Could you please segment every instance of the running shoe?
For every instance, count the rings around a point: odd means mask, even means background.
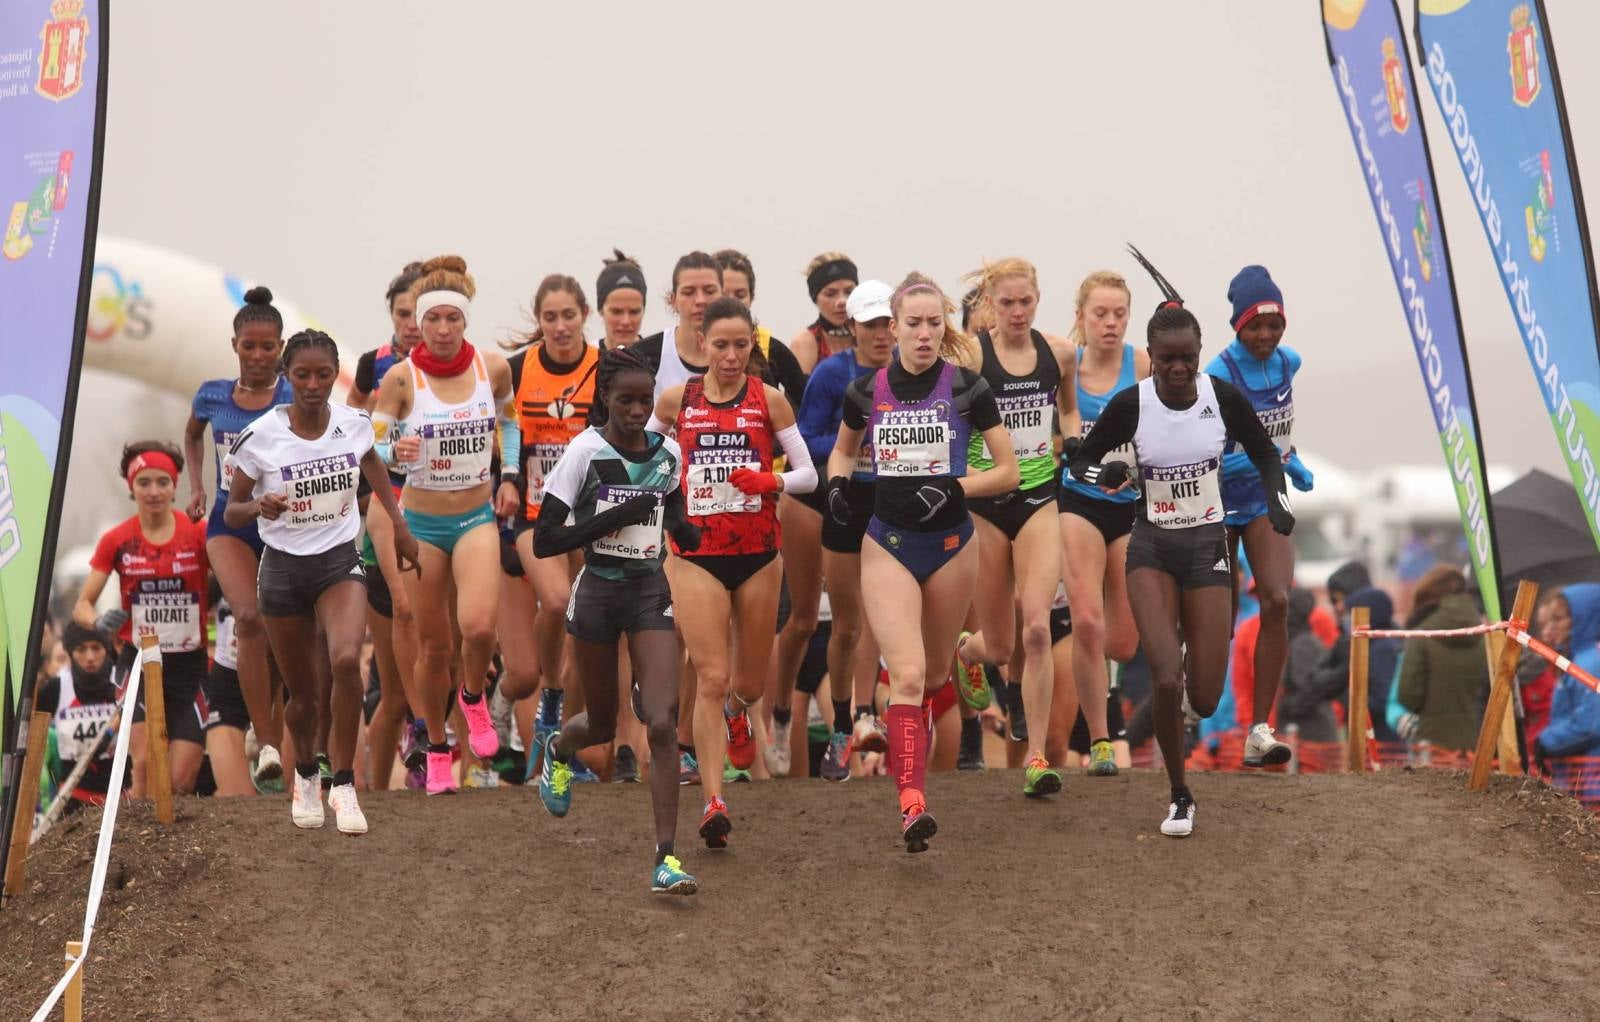
[[[1051,768],[1045,757],[1035,755],[1026,762],[1024,769],[1025,775],[1024,796],[1036,798],[1057,793],[1061,790],[1062,782],[1060,774]]]
[[[540,776],[539,793],[541,801],[548,812],[555,817],[564,817],[569,811],[572,799],[570,786],[572,781],[572,770],[570,766],[557,760],[552,753],[561,732],[557,731],[552,733],[543,750],[543,765]]]
[[[476,757],[483,760],[492,759],[498,751],[500,743],[490,711],[489,701],[483,692],[475,703],[468,703],[465,699],[465,688],[458,690],[457,702],[467,723],[469,731],[469,746]]]
[[[599,783],[599,776],[579,756],[573,756],[569,764],[573,783]]]
[[[647,723],[642,698],[642,692],[636,680],[631,683],[630,705],[637,720],[642,724]]]
[[[502,748],[510,747],[512,743],[513,727],[513,704],[503,695],[503,686],[497,683],[489,702],[489,710],[498,742]]]
[[[889,748],[887,729],[876,715],[863,715],[856,718],[852,734],[852,746],[854,750],[863,753],[887,753]]]
[[[791,754],[790,745],[793,722],[792,716],[788,722],[779,723],[775,718],[769,737],[769,744],[763,747],[763,754],[768,771],[773,777],[784,777],[789,774],[791,763]]]
[[[489,767],[469,767],[467,771],[464,786],[470,788],[495,788],[499,786],[500,776],[495,770]]]
[[[1182,700],[1182,712],[1186,728],[1197,728],[1203,719],[1193,707],[1190,698],[1187,688],[1185,685]]]
[[[1088,774],[1092,776],[1117,776],[1119,769],[1116,763],[1113,743],[1109,740],[1102,739],[1091,744]]]
[[[334,809],[337,829],[342,833],[352,835],[366,834],[369,826],[358,803],[354,784],[335,785],[328,793],[328,805]]]
[[[291,806],[291,818],[294,825],[303,829],[316,829],[324,826],[325,812],[322,804],[320,783],[317,776],[303,777],[296,771],[293,776],[293,786]]]
[[[427,786],[426,760],[424,756],[424,762],[422,767],[413,769],[408,767],[404,779],[404,785],[407,790],[425,791]]]
[[[316,756],[316,760],[320,782],[321,790],[326,793],[332,786],[333,772],[328,754],[320,751]]]
[[[981,721],[977,721],[977,727],[969,726],[964,718],[960,737],[958,750],[957,769],[961,771],[978,771],[986,768],[983,751],[983,731]]]
[[[1255,767],[1284,764],[1290,760],[1293,752],[1288,745],[1275,739],[1273,730],[1268,724],[1260,723],[1252,727],[1244,745],[1243,765]]]
[[[283,774],[282,761],[277,749],[269,745],[261,745],[259,751],[253,778],[258,787],[263,786],[272,781],[281,779]]]
[[[428,744],[425,721],[418,719],[411,719],[401,733],[400,754],[403,761],[409,771],[418,771],[425,769],[427,748]]]
[[[629,745],[620,745],[617,750],[613,770],[612,783],[640,783],[640,776],[637,757]]]
[[[425,791],[429,796],[449,793],[453,793],[457,790],[451,754],[447,752],[435,752],[429,751],[426,755],[426,772]]]
[[[698,886],[695,878],[683,870],[680,862],[674,855],[668,855],[653,869],[651,885],[652,894],[692,895],[697,892]]]
[[[751,783],[752,777],[749,770],[742,770],[734,767],[730,760],[725,758],[723,773],[723,783]]]
[[[696,758],[693,752],[683,749],[680,753],[680,770],[679,781],[680,785],[697,785],[701,783],[700,772]]]
[[[699,829],[699,834],[704,840],[708,849],[719,850],[727,847],[729,834],[733,827],[726,802],[720,796],[715,796],[707,803]]]
[[[960,656],[960,650],[971,636],[971,632],[962,632],[958,641],[957,661],[960,669],[957,680],[959,693],[964,703],[971,709],[980,711],[988,707],[992,700],[992,692],[982,663],[967,664]]]
[[[1160,830],[1163,835],[1178,838],[1190,836],[1193,831],[1196,812],[1196,805],[1192,797],[1187,791],[1176,797],[1169,805],[1168,815],[1161,823]]]
[[[724,708],[724,717],[727,740],[726,752],[729,761],[739,770],[746,771],[753,765],[756,755],[756,744],[747,708],[731,715],[725,703]]]
[[[1014,742],[1028,742],[1028,728],[1021,683],[1006,683],[1007,729],[1007,737]]]
[[[827,781],[841,782],[849,780],[850,775],[848,763],[851,751],[851,738],[849,734],[835,731],[831,733],[828,748],[824,751],[819,770],[821,778]]]
[[[905,789],[900,792],[900,800],[902,816],[902,837],[908,853],[915,853],[927,851],[929,839],[934,836],[937,830],[937,824],[933,816],[927,810],[923,793],[915,789]]]

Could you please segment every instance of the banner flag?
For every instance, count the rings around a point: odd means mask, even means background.
[[[1450,470],[1476,581],[1491,619],[1498,620],[1500,587],[1484,456],[1444,224],[1436,199],[1435,177],[1417,99],[1401,17],[1395,0],[1321,0],[1324,31],[1337,94],[1352,136],[1400,298],[1446,462]]]
[[[0,701],[0,749],[8,753],[4,778],[5,831],[0,832],[0,863],[7,847],[21,736],[19,725],[30,703],[54,558],[58,512],[64,489],[86,322],[98,209],[106,88],[106,0],[9,0],[0,6],[0,284],[0,566],[0,665],[5,679]]]
[[[1513,0],[1417,0],[1416,32],[1429,83],[1469,188],[1593,538],[1600,543],[1600,339],[1597,335],[1597,295],[1586,221],[1544,4]]]

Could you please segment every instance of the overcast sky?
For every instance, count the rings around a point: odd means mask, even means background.
[[[815,252],[841,248],[868,274],[893,282],[915,267],[952,287],[983,258],[1019,254],[1040,266],[1043,329],[1065,332],[1077,280],[1100,266],[1128,274],[1141,320],[1157,295],[1121,247],[1134,240],[1182,290],[1205,324],[1208,353],[1228,340],[1226,282],[1243,263],[1264,262],[1285,291],[1290,343],[1306,357],[1297,391],[1299,444],[1349,468],[1392,462],[1438,463],[1439,451],[1405,324],[1327,64],[1316,0],[1144,0],[1114,3],[747,3],[279,2],[267,6],[179,0],[117,0],[111,25],[110,108],[101,223],[105,232],[169,246],[274,287],[357,351],[387,339],[383,288],[404,261],[449,250],[466,256],[480,288],[471,335],[481,344],[518,327],[537,281],[549,271],[571,272],[589,287],[613,244],[643,259],[652,289],[648,330],[663,327],[670,263],[688,249],[744,248],[758,271],[757,314],[784,337],[812,319],[801,270]],[[1434,147],[1490,461],[1561,467],[1527,360],[1453,156]],[[1548,2],[1580,160],[1600,168],[1600,70],[1579,45],[1600,38],[1600,5],[1587,0]],[[1427,89],[1421,101],[1436,141],[1443,133]],[[1600,203],[1600,170],[1589,170],[1591,208]]]

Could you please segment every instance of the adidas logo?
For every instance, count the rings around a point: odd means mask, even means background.
[[[352,568],[349,574],[357,577],[365,578],[365,573],[363,565],[358,561]]]
[[[1214,566],[1213,570],[1217,572],[1227,573],[1230,569],[1227,563],[1227,559],[1225,557],[1218,560]]]
[[[344,438],[346,435],[341,426],[336,426],[333,431],[330,438],[333,439],[337,439]]]
[[[1216,414],[1211,406],[1207,405],[1200,411],[1198,418],[1203,419],[1212,419],[1216,418]]]
[[[669,619],[674,618],[673,605],[669,604],[662,615]]]

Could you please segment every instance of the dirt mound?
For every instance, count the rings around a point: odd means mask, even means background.
[[[682,839],[682,859],[703,885],[694,899],[651,897],[647,795],[641,786],[578,786],[572,816],[549,819],[530,790],[477,791],[431,801],[407,792],[364,797],[372,833],[357,839],[291,828],[285,799],[183,801],[175,827],[158,828],[142,805],[125,806],[87,976],[90,1017],[144,1019],[718,1018],[1267,1018],[1600,1018],[1591,951],[1600,944],[1600,842],[1594,820],[1569,800],[1530,782],[1500,780],[1488,795],[1469,795],[1459,774],[1291,777],[1198,775],[1197,836],[1181,843],[1158,835],[1166,784],[1149,771],[1099,781],[1073,775],[1053,804],[1024,801],[1016,771],[935,776],[930,797],[942,829],[927,855],[906,856],[897,839],[893,787],[884,779],[830,787],[814,780],[733,786],[733,848],[713,855]],[[0,915],[0,1018],[26,1018],[60,972],[63,942],[79,931],[98,814],[86,814],[33,850],[25,893]],[[685,791],[681,831],[692,838],[700,791]]]

